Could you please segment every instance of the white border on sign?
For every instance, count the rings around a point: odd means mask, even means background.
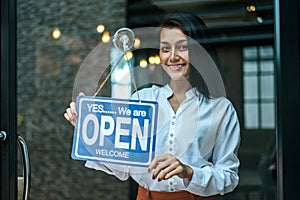
[[[152,150],[153,144],[153,139],[155,128],[155,122],[154,124],[152,120],[152,125],[150,135],[151,138],[150,143],[150,147],[148,161],[145,163],[144,161],[143,163],[139,162],[132,162],[121,160],[113,159],[101,158],[89,156],[85,156],[78,154],[78,147],[80,132],[79,134],[80,127],[80,123],[78,126],[76,130],[77,134],[76,140],[75,151],[75,156],[78,158],[93,160],[101,161],[106,162],[118,164],[124,164],[138,166],[147,166],[151,163],[153,155],[153,148]],[[100,99],[96,97],[81,97],[79,101],[78,111],[79,109],[78,121],[79,123],[79,117],[81,117],[82,103],[82,101],[89,100],[93,99],[96,102],[120,103],[135,104],[137,103],[143,105],[152,107],[152,116],[151,116],[154,120],[154,118],[157,114],[157,110],[155,108],[154,103],[157,104],[157,102],[144,101],[130,100],[110,98],[105,98],[101,97]]]

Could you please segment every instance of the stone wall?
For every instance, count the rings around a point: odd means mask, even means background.
[[[17,48],[18,92],[18,128],[20,133],[27,141],[29,150],[32,174],[31,191],[30,199],[34,200],[85,199],[129,199],[129,181],[122,182],[114,177],[101,172],[85,168],[84,162],[72,160],[70,156],[72,143],[73,127],[64,119],[63,114],[72,98],[72,93],[75,76],[83,60],[92,49],[101,42],[101,36],[96,31],[97,24],[104,23],[113,34],[116,29],[126,25],[126,0],[59,0],[55,1],[45,0],[17,0]],[[59,27],[63,36],[58,40],[54,40],[51,36],[51,32],[55,27]]]

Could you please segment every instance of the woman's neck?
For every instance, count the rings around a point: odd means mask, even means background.
[[[177,96],[185,97],[185,93],[190,89],[191,89],[191,86],[189,82],[187,81],[189,80],[184,79],[182,80],[171,80],[169,84],[169,85],[173,92],[175,96],[179,95]]]
[[[180,105],[186,98],[185,94],[191,87],[190,83],[185,79],[186,80],[175,80],[177,81],[171,80],[171,81],[169,84],[169,85],[173,92],[173,94],[168,100],[174,111],[176,113]]]

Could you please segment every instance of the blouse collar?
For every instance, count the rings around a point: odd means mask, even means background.
[[[196,96],[200,96],[201,95],[199,91],[194,87],[190,89],[185,93],[185,95],[188,99]],[[169,85],[168,83],[167,85],[165,85],[162,89],[163,92],[167,98],[171,97],[173,93],[173,92],[170,86]]]

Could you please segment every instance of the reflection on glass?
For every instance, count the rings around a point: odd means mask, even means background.
[[[131,78],[130,67],[131,67],[129,63],[131,61],[125,61],[125,59],[118,64],[114,70],[111,75],[111,96],[117,98],[129,98],[131,93],[131,85],[132,81]],[[111,59],[117,58],[122,56],[124,54],[116,48],[112,48],[110,54]],[[117,64],[116,62],[112,62],[113,66]]]

